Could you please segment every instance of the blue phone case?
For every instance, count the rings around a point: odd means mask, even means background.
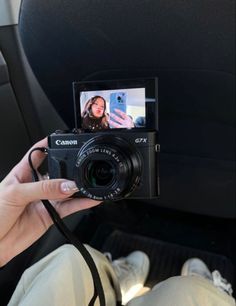
[[[126,113],[126,93],[124,92],[117,92],[115,93],[111,93],[110,96],[110,113],[117,115],[117,112],[116,114],[115,109],[118,109],[125,113]]]

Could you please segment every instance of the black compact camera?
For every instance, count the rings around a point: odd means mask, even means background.
[[[76,181],[79,191],[75,196],[80,197],[85,197],[97,200],[118,200],[124,198],[156,198],[159,194],[159,171],[158,158],[160,147],[158,143],[157,106],[156,88],[157,84],[157,79],[147,79],[143,80],[109,81],[78,83],[73,84],[75,101],[76,127],[72,132],[55,132],[48,137],[48,165],[50,178],[65,178]],[[122,110],[114,108],[113,114],[107,112],[110,97],[121,90],[126,93],[126,108]],[[142,117],[143,126],[136,127],[136,121]],[[89,124],[87,128],[81,128],[83,121]],[[99,129],[99,123],[104,128]],[[103,124],[107,119],[107,125]]]

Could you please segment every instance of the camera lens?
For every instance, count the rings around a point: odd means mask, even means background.
[[[90,161],[87,166],[85,170],[85,176],[89,185],[93,188],[98,187],[104,187],[111,184],[113,180],[115,174],[115,170],[112,164],[106,161]]]
[[[136,148],[130,145],[128,141],[120,137],[116,137],[108,135],[100,135],[92,138],[83,145],[78,153],[74,169],[74,179],[81,193],[86,197],[99,200],[117,200],[128,196],[135,190],[139,183],[141,175],[141,165],[142,167],[140,156]]]

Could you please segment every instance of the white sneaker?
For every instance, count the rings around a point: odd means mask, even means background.
[[[124,305],[128,303],[143,287],[148,275],[150,265],[148,256],[144,253],[140,251],[135,251],[131,253],[126,257],[117,259],[111,262],[111,263],[119,281],[122,297],[122,304]],[[107,254],[106,255],[111,261],[111,257]]]
[[[213,283],[213,285],[219,289],[219,290],[224,291],[230,295],[231,297],[233,292],[231,284],[225,279],[221,276],[220,272],[216,270],[211,273],[207,266],[206,265],[203,261],[197,258],[191,258],[186,261],[183,266],[181,271],[181,275],[186,276],[200,276],[208,280]]]
[[[213,280],[213,279],[212,275],[207,266],[203,261],[197,258],[190,258],[192,259],[188,259],[184,264],[181,271],[181,275],[186,276],[200,276],[211,281]]]

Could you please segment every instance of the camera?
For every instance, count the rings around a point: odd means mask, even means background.
[[[98,200],[107,200],[111,199],[116,200],[127,197],[138,198],[152,198],[158,196],[158,178],[156,174],[158,149],[155,132],[139,133],[131,130],[129,133],[115,131],[95,134],[79,132],[73,133],[55,133],[49,136],[48,142],[49,146],[48,155],[49,170],[50,178],[67,178],[75,181],[79,189],[78,197],[85,197]]]
[[[144,80],[140,88],[140,80],[126,81],[125,86],[116,81],[106,83],[100,82],[94,88],[94,83],[74,83],[75,111],[77,115],[74,131],[68,132],[57,131],[48,137],[48,166],[50,178],[66,178],[75,181],[79,190],[74,196],[90,198],[96,200],[119,200],[124,198],[147,199],[156,198],[159,194],[159,170],[158,159],[160,148],[158,141],[158,132],[156,124],[145,119],[146,125],[141,127],[135,127],[135,115],[138,119],[142,115],[147,119],[148,113],[153,114],[156,109],[156,99],[150,99],[150,91],[146,90],[150,81]],[[109,108],[107,104],[113,101],[108,99],[121,91],[126,93],[126,109]],[[103,124],[105,119],[114,117],[116,121],[109,120],[107,125]],[[88,128],[81,128],[83,119],[88,124]],[[113,116],[105,112],[107,108],[114,112]],[[146,96],[149,91],[149,101]],[[141,97],[138,101],[137,97]]]

